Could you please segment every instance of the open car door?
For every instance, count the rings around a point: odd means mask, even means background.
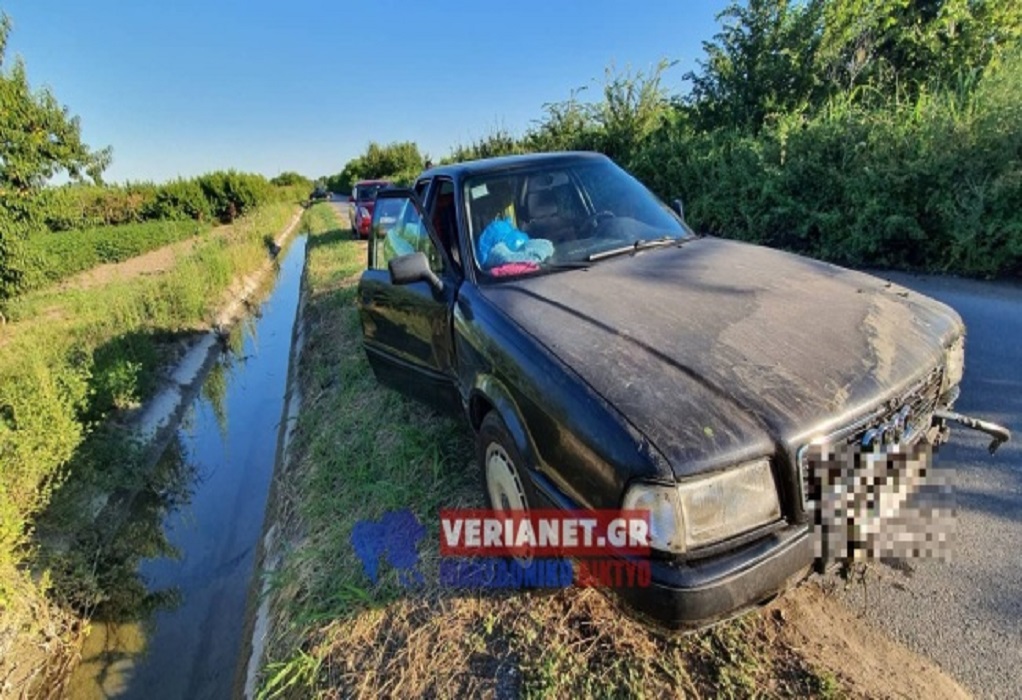
[[[461,403],[454,379],[453,356],[452,310],[457,288],[457,275],[413,192],[407,189],[387,189],[378,194],[369,237],[368,268],[363,274],[357,287],[364,346],[377,380],[444,412],[461,411]],[[414,268],[420,273],[410,278],[407,270]]]

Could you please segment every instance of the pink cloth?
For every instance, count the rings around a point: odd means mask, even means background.
[[[523,274],[535,271],[539,269],[539,265],[531,262],[524,262],[520,263],[509,263],[493,268],[488,271],[490,275],[497,276],[509,276]]]

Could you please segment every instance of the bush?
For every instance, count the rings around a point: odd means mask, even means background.
[[[198,181],[194,179],[188,180],[178,179],[157,188],[148,208],[145,213],[147,219],[192,219],[198,221],[209,221],[213,218],[211,205]]]
[[[47,348],[38,348],[36,352],[22,358],[18,365],[0,367],[0,453],[0,462],[3,466],[3,486],[0,490],[0,602],[12,596],[5,589],[18,579],[12,570],[21,563],[24,546],[30,533],[26,516],[37,513],[49,500],[51,494],[61,478],[61,467],[66,464],[81,441],[84,430],[77,416],[87,402],[89,371],[79,363],[48,356]]]
[[[51,231],[67,231],[157,220],[185,220],[230,222],[261,204],[293,197],[292,189],[306,189],[305,179],[296,173],[285,173],[274,179],[273,185],[261,175],[232,171],[215,172],[191,179],[177,179],[161,185],[137,183],[120,186],[104,186],[73,184],[44,190],[42,223]]]
[[[599,103],[581,103],[574,95],[567,101],[546,106],[546,117],[520,139],[501,129],[469,145],[454,148],[451,160],[459,161],[504,154],[551,150],[594,150],[608,154],[667,200],[682,196],[690,223],[703,232],[787,249],[846,265],[947,272],[982,277],[1022,275],[1022,105],[1022,50],[1004,54],[970,81],[918,86],[907,97],[866,90],[841,91],[817,106],[776,113],[753,130],[736,123],[700,130],[698,116],[687,103],[666,98],[660,88],[663,63],[649,75],[608,76]]]
[[[70,184],[43,191],[43,222],[50,231],[62,231],[139,222],[153,218],[150,213],[158,189],[150,183],[139,183],[122,186],[105,186]]]
[[[270,179],[270,184],[279,187],[286,187],[299,186],[303,189],[308,189],[312,187],[313,183],[310,179],[296,172],[290,171],[285,171]]]
[[[727,129],[695,133],[682,122],[660,129],[630,157],[632,170],[664,198],[684,197],[689,219],[703,232],[779,247],[846,265],[947,272],[982,277],[1020,275],[1022,266],[1022,133],[1012,125],[1022,121],[1022,63],[1016,62],[990,75],[967,100],[949,91],[922,94],[910,102],[865,106],[837,97],[815,116],[786,115],[754,135]]]
[[[210,211],[214,218],[223,223],[230,223],[238,217],[250,212],[261,203],[269,199],[271,186],[263,176],[241,173],[231,170],[226,172],[220,171],[201,176],[196,180],[210,206]]]

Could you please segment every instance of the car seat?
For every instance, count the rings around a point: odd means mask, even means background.
[[[558,242],[574,238],[571,222],[562,215],[555,192],[551,189],[537,189],[529,192],[526,197],[525,208],[526,223],[521,228],[533,238],[543,238]]]

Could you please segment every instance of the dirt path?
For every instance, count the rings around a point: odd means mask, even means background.
[[[201,237],[187,239],[155,249],[141,255],[116,263],[106,263],[85,271],[60,282],[55,287],[61,291],[72,290],[83,290],[105,285],[111,282],[129,280],[140,276],[158,274],[173,268],[178,259],[189,253],[200,243],[224,236],[230,230],[230,226],[219,226]]]
[[[47,289],[59,292],[86,290],[103,286],[112,282],[129,280],[146,275],[156,275],[172,269],[179,259],[191,252],[198,245],[217,237],[223,237],[229,233],[230,226],[219,226],[203,236],[179,241],[117,263],[106,263],[77,274],[69,278],[56,283]],[[48,323],[58,321],[64,317],[63,309],[58,305],[43,310],[36,316],[11,323],[0,317],[0,347],[7,343],[16,331],[36,323]]]
[[[229,224],[216,227],[202,236],[179,241],[120,262],[103,264],[78,274],[57,284],[58,290],[83,290],[105,285],[112,282],[129,280],[141,276],[158,274],[173,268],[178,260],[194,250],[197,245],[230,235],[233,229]],[[301,212],[299,211],[292,218],[283,232],[276,235],[275,240],[278,244],[289,236],[299,221]]]
[[[813,580],[775,601],[766,611],[781,642],[818,667],[828,669],[856,696],[868,698],[925,698],[934,700],[971,698],[971,694],[933,662],[898,643],[864,619],[835,595],[828,594]]]
[[[230,236],[235,229],[233,225],[225,225],[216,227],[202,236],[179,241],[117,263],[103,264],[73,276],[40,291],[70,292],[86,290],[105,286],[109,284],[167,272],[174,268],[178,262],[200,245],[204,245],[213,240]],[[36,324],[56,322],[64,318],[65,311],[61,303],[56,303],[27,318],[12,322],[0,316],[0,347],[4,346],[19,332]],[[237,313],[236,304],[231,305],[231,300],[251,292],[251,281],[250,276],[235,281],[225,295],[224,304],[227,315]],[[278,246],[289,237],[300,220],[302,210],[298,210],[291,218],[283,231],[277,234],[274,239]]]

